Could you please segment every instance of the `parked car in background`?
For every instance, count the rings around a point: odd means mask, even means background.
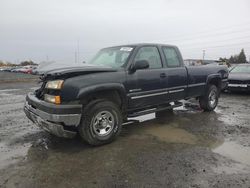
[[[5,67],[0,67],[0,71],[12,72],[19,73],[24,73],[31,74],[33,73],[33,69],[34,71],[37,67],[38,66],[33,66],[29,65],[27,66],[19,66],[7,67],[3,66]]]
[[[37,66],[33,66],[35,67],[32,67],[31,74],[32,74],[36,75],[37,73]]]
[[[0,67],[0,71],[5,71],[7,67]]]
[[[3,71],[10,72],[12,69],[12,67],[1,67],[2,72]]]
[[[31,74],[32,72],[32,66],[25,66],[19,70],[19,72],[24,73]]]
[[[21,66],[13,67],[10,69],[6,71],[10,71],[8,72],[22,73],[31,74],[33,69],[33,66],[28,66],[30,65],[26,66]]]
[[[9,71],[12,72],[20,72],[21,69],[22,71],[22,67],[11,67],[13,68]]]
[[[227,90],[230,91],[250,91],[250,64],[241,64],[234,66],[230,71],[228,81],[228,85]]]

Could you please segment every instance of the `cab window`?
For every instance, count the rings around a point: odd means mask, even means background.
[[[155,47],[143,47],[141,48],[140,48],[135,57],[135,61],[145,60],[149,62],[149,68],[152,69],[162,68],[162,65],[160,55],[158,49]]]
[[[175,49],[171,47],[163,47],[163,51],[166,61],[168,67],[180,67],[181,65],[178,55]]]

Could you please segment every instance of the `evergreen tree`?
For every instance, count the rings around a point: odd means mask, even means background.
[[[232,55],[229,59],[229,63],[232,64],[236,63],[235,62],[235,59]]]
[[[247,62],[246,57],[244,50],[245,49],[242,49],[237,59],[237,63],[240,63],[238,64],[242,63],[246,63]]]

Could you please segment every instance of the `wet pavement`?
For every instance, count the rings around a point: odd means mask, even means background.
[[[161,118],[155,118],[154,114],[139,117],[140,123],[133,123],[124,126],[121,134],[115,142],[101,147],[92,147],[82,142],[80,138],[72,139],[63,139],[52,136],[38,128],[26,118],[22,110],[26,92],[35,90],[36,84],[32,82],[0,84],[0,187],[119,187],[245,187],[250,188],[250,94],[222,94],[219,104],[215,112],[202,112],[199,108],[196,101],[190,101],[183,107],[178,108]]]

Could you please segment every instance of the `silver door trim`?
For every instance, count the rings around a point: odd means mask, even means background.
[[[184,89],[179,89],[177,90],[172,90],[168,92],[170,93],[175,93],[184,91]]]
[[[166,94],[170,93],[168,92],[170,91],[166,91],[162,92],[149,94],[144,95],[136,96],[131,97],[131,99],[136,99],[148,97],[161,95]]]
[[[194,87],[206,85],[206,83],[199,83],[195,84],[189,84],[188,87]]]

